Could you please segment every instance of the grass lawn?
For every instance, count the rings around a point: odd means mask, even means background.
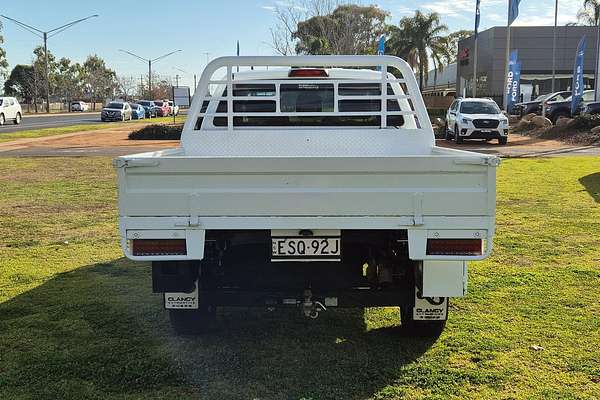
[[[395,308],[327,311],[317,320],[305,320],[296,312],[227,309],[220,313],[217,331],[201,338],[181,338],[173,336],[159,296],[152,294],[149,266],[122,260],[117,241],[115,176],[108,158],[0,158],[0,399],[14,399],[471,399],[600,399],[600,158],[582,157],[543,159],[510,159],[499,168],[497,240],[493,258],[470,265],[469,295],[452,301],[447,331],[436,341],[410,340],[397,335],[398,312]]]
[[[158,118],[135,120],[124,122],[113,122],[109,123],[105,122],[96,124],[87,124],[75,125],[64,127],[60,127],[36,129],[15,132],[3,133],[0,127],[0,143],[12,141],[25,138],[34,138],[59,135],[69,133],[112,128],[126,126],[130,124],[147,123],[153,123],[166,124],[173,123],[173,117],[158,117]],[[180,115],[175,118],[176,123],[183,123],[185,120],[185,115]]]

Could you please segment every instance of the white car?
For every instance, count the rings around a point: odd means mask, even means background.
[[[466,139],[484,139],[487,141],[494,139],[498,139],[499,144],[506,144],[508,140],[509,128],[508,118],[504,115],[496,103],[492,99],[476,98],[462,98],[454,101],[451,105],[447,112],[446,119],[445,136],[446,140],[454,139],[457,143],[461,143]]]
[[[113,161],[118,176],[121,247],[128,259],[152,263],[153,292],[162,293],[174,330],[179,333],[199,333],[214,323],[215,308],[232,306],[298,309],[300,315],[314,319],[330,308],[400,306],[401,329],[409,336],[438,336],[443,328],[448,314],[448,298],[466,296],[467,261],[484,259],[491,254],[495,223],[497,157],[436,146],[433,129],[411,67],[405,61],[393,56],[271,56],[263,57],[224,57],[215,59],[205,67],[181,134],[181,147],[119,157]],[[266,70],[231,72],[255,65],[272,66]]]
[[[12,121],[17,125],[21,123],[22,119],[22,110],[20,105],[16,98],[12,97],[0,97],[0,126],[4,125],[8,121]]]
[[[72,112],[84,112],[89,110],[89,106],[86,102],[80,101],[72,101],[71,104],[70,108]]]
[[[171,115],[173,115],[177,116],[179,112],[179,106],[177,105],[175,105],[173,101],[168,101],[167,103],[171,109]]]

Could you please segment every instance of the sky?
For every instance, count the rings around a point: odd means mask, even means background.
[[[275,55],[271,45],[270,29],[276,22],[273,12],[274,7],[284,6],[294,0],[150,0],[117,2],[111,1],[33,0],[1,1],[0,13],[42,30],[48,30],[95,13],[100,17],[83,22],[49,39],[48,48],[57,58],[66,57],[82,63],[89,54],[98,54],[120,75],[139,77],[147,72],[147,64],[118,50],[123,49],[133,52],[144,58],[155,58],[177,49],[182,51],[155,63],[153,69],[161,75],[180,76],[180,85],[193,85],[193,73],[200,75],[207,58],[236,54],[236,41],[240,40],[241,55]],[[357,3],[375,4],[390,13],[388,23],[397,24],[401,17],[412,15],[416,9],[438,12],[450,31],[461,29],[473,29],[475,0],[358,0]],[[2,18],[4,45],[10,66],[32,62],[32,50],[41,43],[40,39],[9,21]],[[519,17],[514,25],[553,25],[555,0],[522,0]],[[506,24],[508,0],[481,0],[481,30]],[[559,0],[559,24],[573,22],[583,0]]]

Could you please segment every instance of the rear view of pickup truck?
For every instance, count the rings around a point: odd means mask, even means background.
[[[119,217],[122,248],[128,259],[151,262],[153,292],[161,293],[176,333],[200,333],[213,324],[218,306],[294,307],[309,319],[336,307],[399,306],[401,328],[407,335],[440,335],[448,315],[448,298],[465,296],[467,287],[467,261],[485,259],[491,252],[495,221],[495,174],[499,159],[492,156],[436,147],[432,128],[413,73],[403,60],[388,56],[311,56],[303,57],[226,57],[213,60],[206,68],[199,83],[182,133],[181,148],[115,158],[119,184]]]

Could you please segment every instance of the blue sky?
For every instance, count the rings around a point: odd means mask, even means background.
[[[147,72],[147,66],[142,62],[117,50],[122,47],[146,58],[154,58],[175,49],[184,50],[155,64],[154,68],[161,75],[182,75],[183,84],[193,84],[192,73],[200,73],[206,62],[206,51],[210,57],[235,54],[236,40],[240,40],[242,55],[273,55],[269,28],[275,23],[272,8],[292,1],[268,0],[178,0],[108,1],[36,0],[22,1],[2,1],[0,13],[44,30],[48,30],[91,14],[100,14],[99,18],[92,19],[70,29],[49,40],[49,50],[58,57],[66,57],[81,63],[88,54],[95,53],[102,57],[118,74],[138,76]],[[415,9],[438,12],[451,30],[472,29],[475,0],[367,0],[358,3],[376,4],[391,13],[389,23],[397,23],[401,17],[412,14]],[[5,45],[10,66],[31,61],[33,48],[40,43],[38,38],[9,21],[3,20]],[[553,0],[521,0],[521,14],[515,25],[553,25]],[[506,24],[507,0],[481,0],[481,29]],[[559,24],[575,21],[575,14],[584,0],[559,0],[560,13]],[[173,67],[189,71],[185,75]]]

